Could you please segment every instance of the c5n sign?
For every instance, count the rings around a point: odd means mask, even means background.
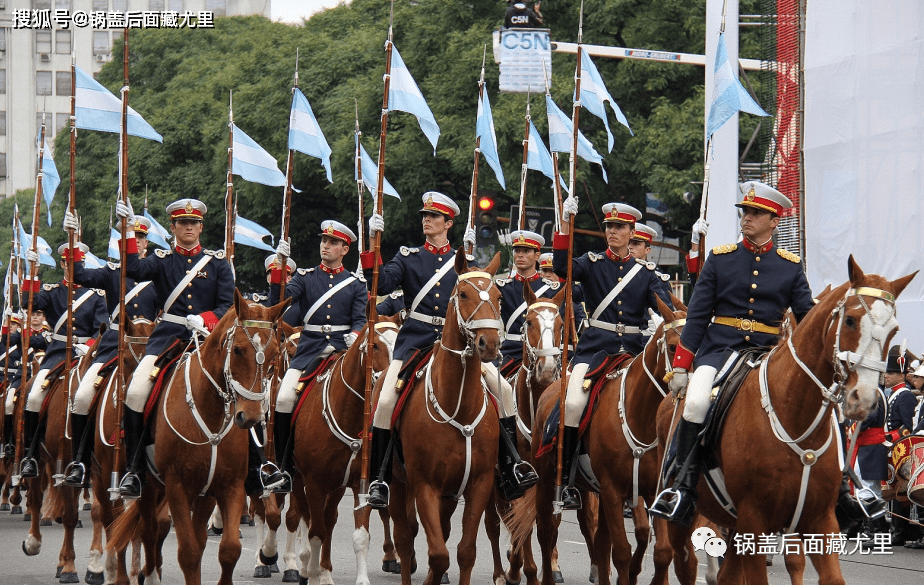
[[[549,37],[549,29],[507,29],[500,31],[499,38],[495,37],[495,59],[500,65],[500,75],[499,86],[501,92],[522,93],[544,93],[547,79],[551,85],[551,43]]]

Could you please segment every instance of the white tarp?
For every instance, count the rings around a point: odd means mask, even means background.
[[[808,3],[805,66],[805,92],[806,265],[812,290],[818,292],[828,283],[839,285],[847,279],[847,257],[852,253],[862,269],[894,279],[924,267],[924,33],[924,3],[907,1],[878,3],[853,0],[813,0]],[[918,275],[899,298],[897,310],[901,329],[894,341],[908,340],[908,349],[919,355],[924,351],[924,273]]]

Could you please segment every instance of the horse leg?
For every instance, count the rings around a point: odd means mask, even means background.
[[[301,519],[293,496],[288,499],[288,507],[285,518],[286,533],[286,544],[283,559],[284,557],[285,568],[283,572],[283,582],[298,582],[299,576],[298,554],[296,551],[296,547],[298,540],[298,532]]]
[[[325,505],[325,532],[321,552],[321,585],[333,585],[331,552],[332,546],[332,533],[337,521],[339,514],[338,507],[346,488],[327,494]],[[356,551],[356,546],[354,543],[354,554]],[[366,543],[366,548],[368,551],[368,543]]]
[[[600,500],[596,493],[589,491],[585,491],[583,495],[583,504],[581,509],[577,511],[577,516],[580,530],[584,538],[588,551],[588,556],[591,560],[590,575],[590,580],[595,583],[598,572],[598,567],[593,561],[593,557],[592,552],[594,539],[598,529],[598,521]],[[557,549],[556,551],[556,562],[557,560]]]
[[[490,503],[493,490],[494,480],[493,468],[488,473],[484,474],[466,490],[462,522],[462,532],[461,539],[457,548],[457,560],[459,567],[459,585],[469,585],[471,581],[471,575],[476,560],[477,546],[476,542],[482,515]],[[449,521],[451,517],[451,510],[448,515],[443,517],[445,521]],[[448,500],[454,504],[450,507],[455,509],[456,501]]]
[[[844,580],[841,571],[837,554],[810,554],[810,558],[819,578],[819,585],[844,585]],[[803,531],[805,533],[824,534],[826,539],[824,551],[831,547],[831,535],[839,535],[838,525],[833,510],[829,510],[826,515],[810,528]]]
[[[167,499],[174,525],[178,550],[177,555],[178,563],[184,575],[186,585],[201,585],[201,561],[204,543],[200,546],[199,542],[204,539],[197,537],[190,513],[193,508],[193,503],[180,482],[169,478],[165,485]],[[201,511],[205,507],[210,511],[215,501],[213,497],[195,498],[195,510]],[[225,535],[233,533],[237,538],[237,530],[227,530],[223,535],[223,541]],[[223,515],[223,520],[227,522],[230,518]]]
[[[629,567],[629,581],[633,585],[637,582],[638,576],[642,570],[643,559],[648,547],[651,535],[651,525],[645,507],[643,498],[639,497],[637,504],[633,510],[633,516],[634,530],[636,541],[636,548],[632,555]]]
[[[557,522],[561,519],[554,517],[552,503],[553,499],[552,486],[541,480],[537,487],[536,502],[536,532],[542,558],[542,585],[554,585],[553,572],[553,557],[557,535]]]
[[[400,573],[400,566],[398,562],[392,535],[390,516],[387,509],[379,509],[379,516],[383,524],[384,539],[383,540],[383,552],[382,571],[389,573]]]
[[[448,570],[449,562],[449,552],[444,539],[443,520],[440,515],[441,503],[441,494],[437,493],[430,485],[419,484],[415,490],[415,499],[420,523],[426,536],[428,552],[428,573],[423,585],[439,585],[443,574]],[[468,504],[465,511],[469,509]]]
[[[693,530],[692,526],[686,528],[672,522],[664,521],[667,528],[667,537],[674,553],[673,557],[675,574],[681,585],[694,585],[696,581],[697,568],[698,562],[692,542],[690,538]],[[726,566],[729,560],[726,556]]]
[[[85,581],[91,585],[101,585],[104,581],[104,577],[105,567],[103,563],[103,553],[102,542],[104,526],[102,519],[102,507],[100,503],[94,501],[91,507],[91,518],[93,529],[88,565],[85,577]]]
[[[61,569],[59,583],[78,583],[79,579],[75,564],[74,532],[78,519],[78,501],[79,491],[72,488],[63,487],[50,489],[57,491],[57,497],[63,507],[61,515],[64,532],[61,549],[59,555],[59,565]]]
[[[611,550],[612,562],[616,569],[616,582],[620,585],[634,584],[630,577],[630,565],[632,558],[631,546],[628,539],[625,527],[625,520],[623,515],[624,501],[622,494],[615,493],[609,497],[609,501],[602,506],[603,510],[600,515],[608,523],[612,552]],[[598,565],[604,561],[603,557],[598,557]],[[646,546],[647,544],[647,531],[646,533]]]
[[[600,514],[598,520],[597,532],[593,541],[593,550],[591,555],[592,563],[596,564],[598,570],[595,582],[596,585],[609,585],[611,576],[610,558],[612,549],[612,533],[609,526],[610,517],[605,514],[606,502],[604,502],[604,514]]]
[[[369,585],[368,566],[368,555],[370,538],[369,529],[369,517],[371,511],[368,506],[362,508],[358,508],[359,501],[358,494],[354,491],[354,510],[353,515],[354,519],[353,546],[357,569],[356,585]],[[331,541],[332,531],[328,536],[328,541]]]
[[[233,573],[241,553],[240,531],[236,529],[236,522],[242,517],[244,501],[243,486],[238,484],[227,491],[217,502],[220,509],[224,523],[229,525],[229,529],[224,531],[219,546],[218,556],[221,567],[221,574],[218,585],[231,585],[233,581]],[[193,528],[194,536],[198,536],[198,558],[200,559],[206,543],[206,526],[208,514],[208,508],[197,501],[194,507]],[[176,532],[179,541],[179,528]]]
[[[308,554],[307,560],[303,560],[303,567],[305,571],[302,576],[307,577],[309,585],[321,585],[321,567],[322,547],[328,531],[326,525],[326,511],[327,495],[326,491],[312,481],[306,481],[304,491],[307,502],[307,509],[311,520],[308,525],[307,540],[303,553],[303,558],[306,550]]]
[[[515,569],[511,566],[510,573],[505,574],[500,552],[500,518],[498,514],[498,508],[501,504],[495,489],[493,495],[491,504],[485,510],[483,523],[489,540],[491,545],[493,565],[493,582],[497,585],[502,585],[506,582],[517,584],[520,580],[519,567]]]
[[[786,568],[790,577],[791,585],[803,585],[803,579],[806,561],[806,558],[804,554],[786,554],[788,555],[783,555]]]
[[[269,578],[271,574],[269,566],[270,563],[263,563],[264,549],[267,545],[266,540],[268,537],[265,519],[266,512],[263,498],[256,497],[251,499],[250,510],[250,515],[254,522],[258,539],[262,545],[257,549],[253,576],[255,578]]]
[[[416,563],[414,547],[414,531],[409,511],[410,506],[407,501],[407,484],[395,480],[391,485],[390,503],[389,510],[394,526],[394,542],[400,562],[402,585],[411,585],[411,575],[416,569]]]
[[[668,572],[670,564],[673,559],[673,551],[668,536],[667,520],[656,516],[653,517],[655,537],[655,541],[653,554],[654,570],[654,574],[651,581],[651,585],[668,585]]]
[[[41,549],[42,539],[40,528],[40,522],[43,497],[43,488],[42,483],[43,476],[35,479],[27,480],[28,488],[26,496],[26,508],[31,516],[31,522],[28,535],[22,546],[24,553],[29,556],[38,555]]]

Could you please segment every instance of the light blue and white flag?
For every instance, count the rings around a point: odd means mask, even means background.
[[[55,165],[51,151],[46,139],[42,151],[43,200],[46,202],[48,226],[52,226],[52,218],[50,209],[56,189],[60,184],[61,180]]]
[[[118,260],[120,258],[119,243],[121,236],[120,232],[114,228],[111,227],[107,253],[110,259]]]
[[[76,74],[76,86],[75,90],[76,102],[75,111],[77,128],[117,133],[121,133],[121,121],[122,105],[121,100],[93,78],[75,66]],[[162,143],[164,138],[133,109],[128,106],[127,125],[127,132],[131,135],[157,141]]]
[[[238,127],[232,123],[233,142],[232,165],[232,172],[247,181],[272,186],[284,186],[286,182],[285,175],[279,170],[277,160],[266,151]]]
[[[171,238],[171,234],[160,224],[156,221],[152,215],[145,208],[143,215],[151,222],[151,226],[148,232],[148,241],[164,249],[170,249],[170,244],[166,241]]]
[[[736,113],[740,111],[759,116],[769,116],[744,88],[735,74],[737,67],[733,67],[729,60],[723,32],[718,41],[714,74],[714,83],[712,97],[707,124],[707,141],[717,131]]]
[[[550,138],[550,148],[552,152],[571,152],[573,137],[573,131],[572,120],[557,107],[550,95],[546,95],[546,99]],[[578,156],[593,163],[600,165],[605,181],[608,181],[602,158],[593,147],[589,140],[579,130],[578,137]]]
[[[84,256],[84,263],[86,268],[93,269],[98,268],[102,268],[107,265],[103,260],[96,256],[91,252],[87,251]]]
[[[322,164],[326,171],[328,181],[333,183],[330,162],[331,150],[315,117],[307,99],[299,89],[295,87],[290,115],[290,121],[288,141],[288,148],[321,159]]]
[[[237,215],[235,220],[234,243],[244,245],[272,252],[275,251],[273,247],[264,242],[264,238],[268,236],[273,240],[271,232],[257,223]]]
[[[606,128],[608,139],[608,152],[612,151],[614,140],[609,125],[605,108],[605,102],[609,102],[611,108],[616,116],[617,120],[629,130],[631,135],[634,135],[625,116],[607,89],[595,65],[588,54],[582,50],[581,64],[581,75],[580,100],[583,106],[592,114],[603,120]]]
[[[529,138],[527,144],[527,168],[540,171],[554,182],[554,162],[539,133],[530,119],[529,126]],[[564,191],[569,192],[564,180],[559,174],[559,180]]]
[[[389,88],[389,109],[402,111],[413,114],[417,119],[423,132],[432,144],[435,153],[437,142],[440,134],[440,130],[426,101],[395,46],[392,45],[391,77]]]
[[[504,177],[497,149],[497,142],[494,124],[487,90],[483,90],[483,99],[479,96],[476,124],[476,139],[480,139],[479,147],[489,165],[494,171],[499,184],[501,185],[502,189],[506,189]]]
[[[40,264],[49,266],[56,267],[57,263],[52,256],[52,248],[40,235],[37,239],[37,249],[40,259]],[[26,261],[26,251],[31,247],[32,241],[32,235],[25,232],[21,224],[19,227],[19,236],[21,244],[19,251],[20,258]]]
[[[377,163],[373,161],[362,145],[360,144],[362,174],[363,174],[362,180],[369,192],[374,197],[376,196],[378,176],[378,168]],[[383,193],[394,197],[400,200],[401,197],[388,181],[386,177],[383,180]]]

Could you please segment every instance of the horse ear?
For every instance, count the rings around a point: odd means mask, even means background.
[[[537,302],[537,298],[528,281],[524,279],[523,284],[523,294],[526,305],[528,307]]]
[[[460,246],[457,250],[455,260],[455,269],[457,274],[462,274],[468,270],[468,262],[465,253],[464,246]]]
[[[855,260],[852,254],[848,257],[848,277],[851,283],[855,285],[861,281],[865,274],[859,266]]]
[[[292,301],[292,297],[288,297],[281,302],[275,305],[270,308],[270,320],[275,323],[275,322],[279,321],[284,314],[287,308],[291,305]]]
[[[688,308],[681,300],[681,299],[676,296],[672,293],[670,293],[670,298],[673,305],[676,311],[682,311],[687,312]]]
[[[904,289],[916,275],[918,271],[914,272],[891,282],[894,292],[896,299]]]
[[[245,306],[245,301],[238,288],[235,287],[234,296],[234,304],[235,314],[239,316],[242,314],[242,307]]]
[[[674,313],[667,304],[663,302],[659,295],[655,295],[658,307],[659,312],[665,321],[669,322],[674,320]],[[675,304],[676,307],[676,301]]]
[[[566,291],[564,284],[551,300],[552,303],[561,307],[565,301]]]
[[[500,265],[500,252],[497,252],[494,257],[485,269],[484,271],[493,276],[495,275]]]

